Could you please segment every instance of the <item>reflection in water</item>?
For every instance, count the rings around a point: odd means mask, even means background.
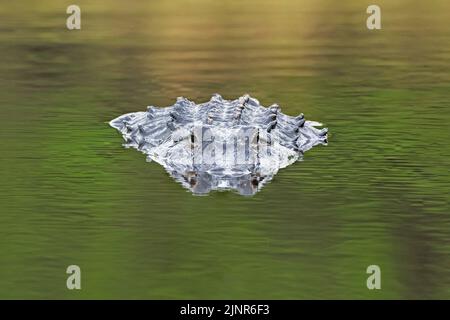
[[[147,112],[128,113],[113,120],[109,124],[121,132],[126,142],[124,146],[135,148],[148,155],[148,160],[153,160],[162,165],[171,176],[195,194],[206,194],[213,190],[234,190],[243,195],[253,195],[281,169],[302,158],[303,153],[317,144],[327,144],[327,129],[315,129],[321,123],[305,121],[303,114],[293,117],[282,114],[277,104],[266,108],[260,105],[259,101],[246,95],[233,101],[225,100],[219,95],[214,95],[210,101],[199,105],[180,97],[173,106],[159,109],[150,106]]]

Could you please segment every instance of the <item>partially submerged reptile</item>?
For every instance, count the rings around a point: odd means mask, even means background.
[[[223,99],[220,95],[216,94],[207,102],[198,105],[184,98],[178,98],[175,105],[163,108],[148,107],[147,112],[138,112],[125,114],[111,121],[110,125],[121,132],[125,141],[124,146],[136,148],[147,155],[147,159],[155,161],[162,165],[170,175],[195,194],[206,194],[213,190],[234,190],[243,195],[253,195],[281,169],[302,158],[304,152],[319,144],[327,144],[327,128],[319,129],[320,123],[305,120],[303,114],[293,117],[283,114],[277,104],[266,108],[260,105],[259,101],[246,95],[232,101]]]

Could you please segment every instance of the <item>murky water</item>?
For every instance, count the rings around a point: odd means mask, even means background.
[[[147,4],[136,1],[78,1],[82,14],[82,30],[69,32],[65,27],[66,5],[58,1],[26,1],[3,3],[0,7],[0,148],[1,152],[0,221],[0,298],[450,298],[449,134],[450,74],[450,4],[446,1],[377,1],[382,10],[382,31],[367,31],[365,24],[367,4],[355,0],[339,4],[334,1],[176,1]],[[307,118],[323,122],[330,131],[328,146],[311,149],[302,161],[283,169],[254,197],[243,197],[227,191],[197,198],[178,184],[156,163],[147,163],[143,154],[122,148],[122,137],[106,123],[121,114],[146,109],[146,105],[165,106],[173,104],[178,95],[205,102],[215,91],[230,99],[248,92],[266,106],[277,102],[286,114],[295,115],[303,112]],[[382,267],[382,290],[372,292],[366,288],[366,267],[373,264]],[[82,291],[66,290],[66,266],[78,264],[82,271]]]

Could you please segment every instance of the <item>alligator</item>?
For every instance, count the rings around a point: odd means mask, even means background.
[[[258,100],[247,95],[234,100],[226,100],[216,93],[208,102],[197,104],[180,96],[174,105],[164,108],[148,107],[147,111],[124,114],[112,120],[109,125],[121,132],[125,141],[124,147],[132,147],[146,154],[148,161],[154,161],[162,165],[172,177],[195,195],[204,195],[214,190],[220,191],[232,190],[242,195],[253,195],[272,179],[279,170],[303,158],[303,154],[314,146],[327,144],[328,128],[318,128],[322,124],[312,121],[306,121],[303,114],[293,117],[282,113],[280,107],[275,104],[268,107],[262,106]]]

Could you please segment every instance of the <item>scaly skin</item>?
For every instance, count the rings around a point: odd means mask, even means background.
[[[220,95],[214,95],[210,101],[198,105],[184,98],[178,98],[174,105],[164,108],[148,107],[148,111],[125,114],[111,121],[110,125],[121,132],[126,142],[123,146],[135,148],[146,154],[148,159],[159,163],[178,181],[195,194],[206,194],[213,190],[235,190],[242,195],[253,195],[282,168],[302,158],[304,152],[317,145],[327,143],[327,129],[316,129],[322,124],[305,120],[303,114],[293,117],[283,114],[278,106],[263,107],[258,100],[246,95],[232,101],[223,99]]]

